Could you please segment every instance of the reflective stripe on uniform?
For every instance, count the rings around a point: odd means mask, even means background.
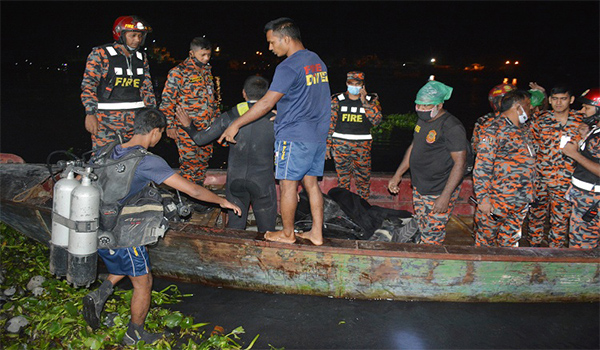
[[[331,137],[342,139],[349,140],[372,140],[372,135],[370,134],[346,134],[334,132]]]
[[[98,103],[98,110],[126,110],[133,109],[144,108],[145,106],[143,101],[140,101],[136,102],[131,102],[109,103]]]
[[[600,192],[600,184],[594,184],[583,181],[578,179],[574,177],[572,177],[572,184],[578,188],[588,191],[596,192]]]

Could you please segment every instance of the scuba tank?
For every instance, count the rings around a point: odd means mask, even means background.
[[[64,220],[70,216],[71,200],[71,195],[75,187],[79,185],[79,181],[75,179],[75,174],[71,165],[62,173],[61,178],[55,185],[53,191],[52,231],[50,245],[49,269],[50,273],[58,277],[65,277],[67,273],[67,250],[69,239],[69,229]]]
[[[88,168],[86,172],[82,174],[82,183],[72,191],[70,206],[70,215],[69,219],[75,224],[73,229],[69,229],[68,256],[67,281],[76,287],[83,286],[89,287],[89,285],[95,281],[97,269],[97,256],[99,211],[100,205],[100,191],[96,186],[92,185],[91,178],[91,168]]]

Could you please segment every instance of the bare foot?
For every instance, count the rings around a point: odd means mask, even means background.
[[[297,236],[304,239],[310,240],[314,245],[319,246],[323,244],[323,239],[322,234],[318,234],[314,233],[311,231],[308,232],[296,233],[296,237]]]
[[[292,234],[291,238],[284,233],[286,232],[280,231],[274,231],[276,232],[267,231],[264,236],[265,240],[269,241],[287,243],[291,244],[295,243],[296,240],[294,235]]]

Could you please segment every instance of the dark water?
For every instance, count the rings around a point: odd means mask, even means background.
[[[245,344],[249,344],[255,335],[260,334],[255,349],[268,349],[270,345],[292,349],[598,349],[600,345],[600,303],[531,304],[519,303],[465,303],[374,301],[339,299],[293,295],[270,294],[213,288],[199,285],[177,283],[183,293],[195,294],[181,303],[167,307],[193,316],[196,322],[211,322],[209,329],[219,324],[228,331],[242,325],[247,333],[241,337]],[[164,280],[155,280],[155,289],[166,287],[171,282]]]
[[[199,285],[177,283],[182,292],[195,295],[172,308],[194,316],[198,322],[210,322],[230,330],[242,325],[248,334],[242,338],[247,345],[255,334],[261,334],[255,348],[283,347],[290,349],[469,349],[496,348],[527,349],[599,349],[599,303],[539,304],[486,304],[417,302],[363,301],[287,295],[276,295],[211,288]],[[71,149],[79,155],[91,148],[90,138],[84,127],[84,111],[79,100],[82,65],[73,64],[69,72],[21,71],[3,63],[0,152],[19,154],[28,162],[45,162],[50,151]],[[405,113],[412,110],[415,93],[425,82],[429,74],[435,73],[437,79],[455,88],[453,96],[445,105],[448,110],[462,120],[469,135],[476,118],[488,111],[487,91],[502,80],[503,73],[484,75],[446,73],[442,71],[427,72],[417,77],[398,77],[385,70],[365,68],[367,91],[379,93],[384,114]],[[396,132],[388,142],[373,144],[373,171],[394,172],[412,138],[411,132]],[[221,76],[223,103],[231,107],[241,101],[241,85],[249,73],[228,72],[216,62],[214,72]],[[528,71],[518,76],[519,86],[525,88],[528,81],[535,80],[549,88],[561,75]],[[172,166],[177,167],[177,149],[171,140],[164,138],[152,151],[164,157]],[[345,74],[350,68],[334,68],[330,69],[331,93],[343,91]],[[224,167],[227,150],[217,145],[210,167]],[[160,92],[169,67],[151,66]],[[580,85],[573,86],[575,91],[582,91],[590,85],[589,79],[576,79]],[[167,285],[169,281],[155,280],[155,290]],[[333,164],[328,160],[326,170],[333,170]],[[271,77],[273,72],[266,72],[264,76]]]

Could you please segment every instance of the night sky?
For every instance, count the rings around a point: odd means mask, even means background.
[[[185,58],[192,37],[204,35],[228,54],[244,56],[259,50],[268,52],[262,27],[270,20],[285,16],[295,19],[300,26],[305,46],[323,57],[358,57],[369,54],[376,54],[383,59],[393,58],[408,61],[425,62],[434,56],[439,64],[466,65],[476,62],[490,65],[512,59],[568,71],[568,67],[588,66],[597,77],[599,58],[599,2],[546,1],[464,2],[414,2],[392,1],[384,2],[340,1],[328,2],[302,1],[232,2],[228,1],[210,2],[201,1],[173,2],[162,1],[124,2],[111,1],[45,2],[25,2],[1,1],[2,63],[30,60],[52,63],[71,53],[78,46],[87,54],[93,46],[112,42],[111,30],[114,20],[121,15],[137,14],[145,20],[155,29],[148,39],[165,48],[177,59]]]

